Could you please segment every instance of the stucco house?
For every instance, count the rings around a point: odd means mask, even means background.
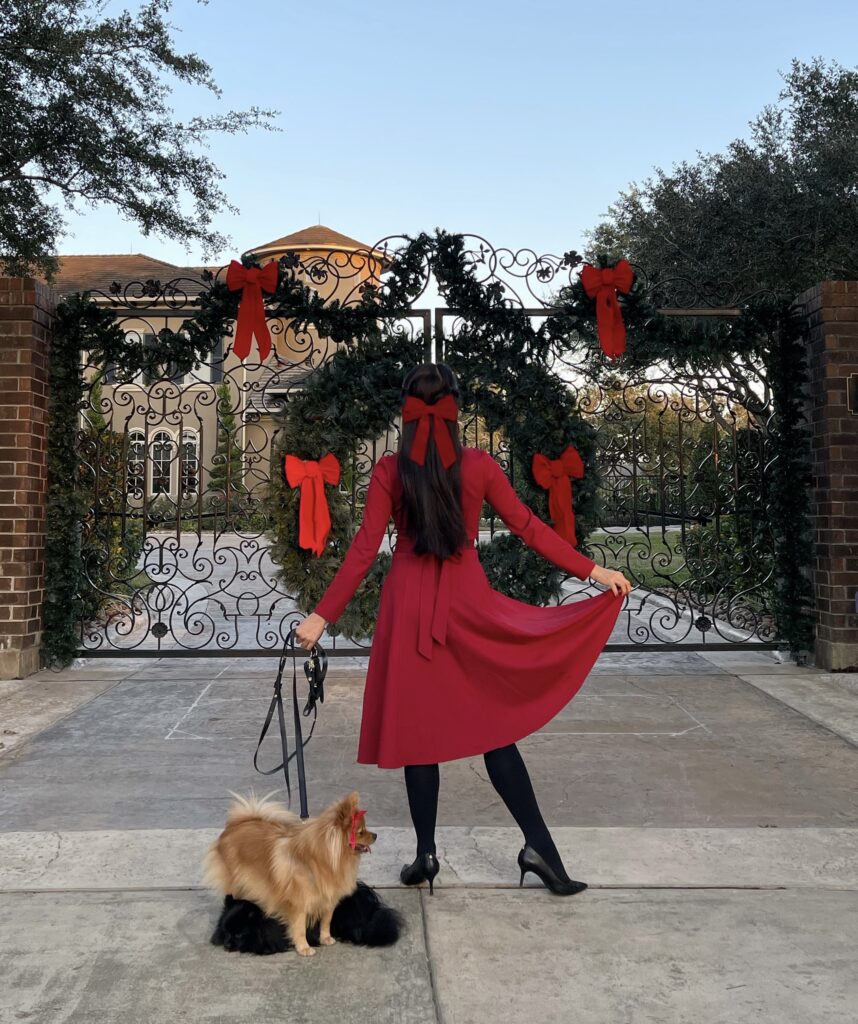
[[[267,487],[271,444],[276,428],[272,415],[283,395],[298,387],[307,373],[334,353],[333,343],[318,338],[313,329],[296,331],[287,323],[271,319],[272,353],[262,364],[254,347],[245,363],[231,352],[230,335],[221,340],[208,363],[185,375],[171,374],[169,366],[156,379],[119,380],[111,367],[87,367],[88,378],[100,380],[100,407],[108,428],[122,437],[127,472],[125,501],[136,507],[154,504],[200,504],[212,487],[211,476],[220,461],[218,483],[222,487],[240,459],[242,492],[253,497]],[[55,287],[61,295],[87,290],[94,300],[113,309],[126,335],[147,340],[167,325],[176,330],[193,311],[192,299],[209,285],[203,272],[217,273],[222,267],[183,267],[140,254],[62,255]],[[319,223],[249,249],[245,252],[264,265],[290,252],[300,257],[298,272],[306,284],[330,299],[356,301],[361,284],[378,283],[390,257],[375,248]],[[232,446],[234,459],[223,458],[224,385],[228,386],[230,411],[235,422]]]

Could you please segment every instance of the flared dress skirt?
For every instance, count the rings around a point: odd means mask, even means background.
[[[578,692],[613,631],[624,596],[609,590],[560,605],[535,606],[492,589],[475,548],[470,546],[443,566],[436,557],[397,549],[382,588],[366,679],[357,762],[393,769],[408,764],[433,763],[476,755],[521,739],[547,724]],[[433,609],[426,608],[427,592],[436,592],[442,568],[446,576],[441,599],[445,601],[442,643],[430,632]],[[433,587],[426,587],[426,573],[433,574]]]

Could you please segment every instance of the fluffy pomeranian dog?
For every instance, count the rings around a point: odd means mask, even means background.
[[[206,853],[203,867],[205,882],[233,902],[226,902],[212,942],[216,941],[225,924],[233,935],[249,931],[259,952],[276,951],[269,946],[278,944],[276,922],[282,926],[286,938],[301,956],[312,956],[317,951],[308,943],[307,928],[318,923],[318,943],[332,946],[337,940],[331,933],[332,918],[340,902],[358,891],[358,868],[361,855],[370,852],[377,835],[366,828],[364,811],[359,808],[359,794],[356,789],[315,816],[304,820],[279,803],[263,798],[236,796],[229,810],[225,828]]]

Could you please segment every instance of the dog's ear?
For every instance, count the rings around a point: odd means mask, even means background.
[[[358,808],[359,804],[359,793],[356,789],[344,796],[337,806],[338,819],[344,824],[350,825],[354,810]]]

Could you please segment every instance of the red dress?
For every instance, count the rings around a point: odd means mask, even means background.
[[[433,555],[416,555],[404,527],[396,454],[386,455],[376,463],[369,482],[363,520],[340,567],[314,611],[335,624],[376,558],[392,513],[398,531],[391,566],[383,584],[367,672],[357,762],[395,769],[406,764],[433,763],[476,755],[523,738],[549,722],[577,693],[610,636],[624,598],[608,590],[564,605],[535,606],[502,594],[491,587],[474,546],[483,500],[488,501],[510,529],[539,554],[583,580],[597,563],[581,554],[520,500],[505,474],[491,455],[481,449],[463,447],[461,459],[462,509],[470,545],[442,562]]]

